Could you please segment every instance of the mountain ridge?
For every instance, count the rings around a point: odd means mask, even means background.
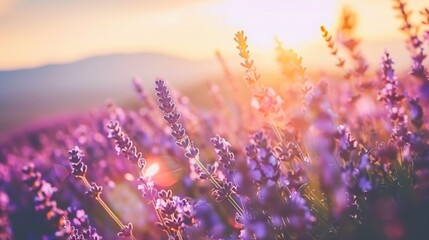
[[[105,100],[110,98],[119,104],[133,99],[134,94],[131,82],[132,77],[140,77],[144,88],[152,91],[154,79],[163,78],[175,87],[182,87],[223,74],[215,60],[192,60],[155,53],[136,53],[134,54],[113,54],[101,56],[96,56],[69,63],[51,64],[34,68],[0,71],[0,129],[0,133],[6,128],[31,123],[31,119],[42,117],[46,115],[52,115],[69,112],[87,110],[104,105]]]

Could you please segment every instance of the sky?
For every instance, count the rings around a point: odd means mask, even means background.
[[[0,69],[15,69],[35,67],[53,63],[66,63],[93,56],[121,53],[149,52],[166,54],[191,59],[203,59],[214,58],[214,50],[219,50],[226,56],[237,55],[233,39],[235,31],[244,30],[248,36],[252,52],[270,52],[275,47],[274,36],[282,40],[285,47],[296,49],[304,58],[315,62],[315,49],[319,56],[328,57],[328,51],[319,47],[324,44],[319,29],[322,24],[334,31],[341,8],[346,4],[359,14],[357,34],[366,45],[364,50],[369,53],[379,55],[388,47],[398,49],[404,37],[397,31],[400,21],[395,18],[395,13],[391,7],[394,1],[388,0],[308,0],[304,1],[282,0],[277,1],[271,0],[262,1],[258,0],[128,0],[124,1],[110,0],[0,0]],[[410,8],[417,12],[424,8],[424,0],[409,0]],[[414,22],[419,21],[418,14],[414,14]]]

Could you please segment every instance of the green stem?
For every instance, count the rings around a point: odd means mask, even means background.
[[[95,199],[103,208],[108,214],[115,222],[122,230],[125,226],[120,220],[108,206],[103,200],[102,198],[98,196],[99,197],[95,197]],[[85,176],[81,177],[81,178],[85,186],[89,189],[91,189],[91,186],[89,182],[86,178]],[[131,234],[130,238],[133,240],[136,240],[136,238]]]

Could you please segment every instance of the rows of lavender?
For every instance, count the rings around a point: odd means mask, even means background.
[[[429,43],[429,8],[421,12],[422,24],[411,24],[407,5],[402,0],[395,0],[395,8],[401,21],[412,63],[410,73],[401,75],[395,72],[394,61],[387,51],[381,58],[381,65],[370,67],[360,50],[360,41],[354,37],[356,15],[348,9],[343,12],[341,24],[333,37],[325,27],[321,27],[322,34],[343,76],[307,76],[301,58],[292,50],[285,50],[278,39],[276,48],[284,82],[276,87],[270,86],[259,73],[249,51],[244,33],[237,32],[235,39],[244,70],[244,81],[234,78],[219,53],[218,58],[225,74],[223,81],[205,90],[212,101],[213,109],[198,109],[184,96],[162,80],[154,81],[155,96],[144,90],[138,79],[132,80],[141,106],[137,109],[123,108],[108,100],[106,110],[100,110],[19,135],[0,145],[0,239],[111,239],[117,238],[143,239],[429,239],[429,134],[428,127],[429,75],[424,63],[426,57],[423,47]],[[427,28],[421,36],[418,30]],[[161,171],[153,170],[157,163]]]

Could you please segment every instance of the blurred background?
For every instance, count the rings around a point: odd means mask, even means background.
[[[301,56],[308,71],[334,71],[335,60],[329,53],[318,28],[323,24],[334,34],[342,8],[346,5],[358,13],[357,35],[362,40],[362,49],[370,64],[378,63],[384,50],[388,49],[400,70],[409,64],[409,58],[398,58],[406,53],[404,37],[398,30],[401,21],[396,19],[391,0],[317,0],[295,1],[291,0],[267,1],[231,0],[130,0],[126,1],[106,0],[102,1],[70,0],[57,1],[43,0],[0,0],[0,138],[53,118],[58,118],[97,107],[103,107],[106,99],[111,98],[119,105],[126,104],[135,97],[130,80],[136,76],[140,77],[145,87],[152,89],[155,78],[163,78],[176,87],[188,89],[208,81],[217,81],[223,77],[222,70],[215,57],[216,49],[221,52],[232,71],[239,77],[241,70],[233,38],[237,30],[245,30],[252,55],[261,72],[268,75],[280,73],[275,60],[275,35],[281,40],[285,49],[292,48]],[[409,0],[409,7],[416,12],[424,7],[425,0]],[[412,21],[417,22],[418,17],[416,13]]]

